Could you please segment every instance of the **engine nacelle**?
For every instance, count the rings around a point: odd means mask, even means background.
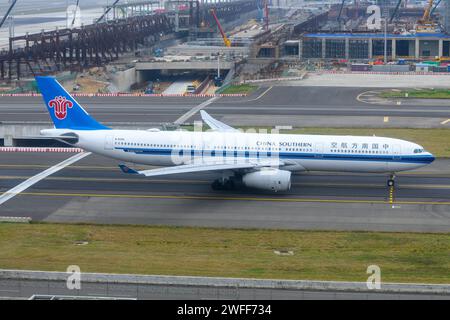
[[[248,187],[260,189],[265,190],[269,190],[277,192],[280,191],[288,191],[291,187],[291,172],[283,170],[275,169],[268,169],[249,173],[244,175],[242,179],[243,184]]]

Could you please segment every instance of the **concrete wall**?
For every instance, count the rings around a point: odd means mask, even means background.
[[[249,47],[235,47],[213,46],[209,46],[191,45],[184,44],[172,47],[167,49],[166,55],[180,55],[199,56],[201,55],[206,56],[215,54],[218,52],[228,56],[232,55],[237,56],[244,55],[249,55],[249,51],[250,51]]]
[[[41,123],[26,124],[24,123],[3,123],[0,127],[0,139],[4,139],[4,146],[11,147],[9,146],[14,146],[14,139],[21,139],[29,137],[35,137],[39,136],[42,129],[48,129],[54,126],[49,122],[43,122]]]
[[[415,55],[415,41],[409,41],[409,55],[414,57]]]
[[[203,61],[183,61],[161,62],[136,62],[136,71],[159,70],[213,70],[217,70],[217,60],[207,60]],[[221,69],[229,69],[233,67],[234,63],[235,62],[223,61],[221,59],[220,63]]]
[[[111,78],[113,83],[119,92],[125,92],[129,91],[132,85],[138,82],[136,71],[136,68],[129,68],[129,69],[122,71],[118,71],[115,73],[111,74]]]

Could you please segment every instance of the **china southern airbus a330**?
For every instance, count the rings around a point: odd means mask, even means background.
[[[322,171],[331,171],[365,173],[384,173],[389,175],[388,185],[393,186],[396,172],[414,169],[430,164],[436,158],[417,144],[397,139],[378,137],[351,136],[302,135],[243,133],[213,118],[205,112],[201,112],[203,120],[211,128],[213,132],[160,131],[156,129],[144,130],[113,130],[99,123],[88,114],[66,90],[53,77],[37,77],[36,79],[55,128],[40,131],[42,136],[53,138],[88,151],[125,162],[164,167],[150,170],[137,171],[122,164],[118,165],[126,173],[139,174],[149,177],[164,175],[215,171],[221,173],[221,178],[213,182],[212,189],[230,189],[239,184],[253,188],[276,191],[285,191],[291,188],[291,172]]]

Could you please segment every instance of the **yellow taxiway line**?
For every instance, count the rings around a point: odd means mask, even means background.
[[[443,178],[450,177],[450,171],[406,171],[397,173],[397,176],[424,175],[433,176],[438,176]],[[67,167],[64,169],[83,170],[89,170],[110,171],[114,171],[118,172],[121,170],[116,166],[77,166],[76,165]],[[11,169],[33,169],[48,168],[52,165],[45,165],[31,164],[27,165],[13,164],[0,164],[0,169],[4,168]],[[327,175],[327,176],[331,173],[315,172],[300,172],[296,175],[300,176],[303,175],[309,175],[312,173],[319,176]],[[159,168],[155,166],[151,166],[139,167],[139,166],[134,169],[143,169]],[[360,176],[365,175],[364,173],[348,173],[349,176]],[[337,172],[335,175],[343,175]]]
[[[158,183],[175,184],[179,183],[194,184],[211,184],[210,180],[175,179],[145,179],[144,177],[136,178],[100,178],[78,177],[48,177],[44,180],[55,181],[75,181],[98,182],[112,182],[149,183]],[[383,189],[386,187],[382,184],[346,183],[335,183],[325,182],[321,183],[307,182],[297,182],[292,184],[293,186],[316,187],[341,187],[360,188],[362,187]],[[450,189],[450,185],[436,184],[402,184],[401,187],[405,189]],[[30,178],[26,176],[0,176],[0,180],[24,180]]]
[[[44,180],[63,181],[75,181],[98,182],[120,182],[143,183],[171,183],[175,184],[178,183],[201,184],[209,184],[212,182],[208,180],[188,180],[190,179],[183,180],[179,180],[172,179],[174,180],[164,179],[145,179],[145,177],[127,178],[100,178],[78,177],[49,177]],[[22,176],[0,176],[0,180],[24,180],[30,177]]]
[[[79,197],[114,198],[143,199],[156,199],[189,200],[211,200],[234,201],[274,202],[285,203],[339,203],[343,204],[348,203],[373,204],[390,204],[390,201],[378,200],[328,199],[300,198],[255,197],[244,197],[222,196],[194,196],[180,195],[182,196],[174,195],[148,195],[126,194],[113,194],[79,193],[67,193],[23,192],[19,195],[53,197]],[[424,201],[396,201],[396,204],[413,205],[450,205],[450,202]]]

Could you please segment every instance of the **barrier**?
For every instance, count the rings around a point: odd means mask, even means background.
[[[32,219],[31,217],[8,217],[0,216],[0,224],[1,222],[14,223],[29,223],[33,220]]]
[[[135,94],[127,93],[105,94],[99,94],[101,93],[93,94],[75,93],[71,95],[74,97],[191,97],[195,98],[202,97],[244,97],[248,94]],[[40,97],[42,94],[34,93],[24,93],[20,94],[0,94],[0,97]]]
[[[324,70],[322,71],[311,72],[309,73],[316,74],[364,74],[371,75],[375,74],[380,75],[431,75],[429,76],[436,75],[450,75],[450,72],[382,72],[360,71],[340,71],[328,70]]]
[[[57,148],[35,147],[0,147],[0,152],[27,152],[48,153],[79,153],[84,151],[83,149],[79,148]]]
[[[380,290],[368,290],[366,282],[315,281],[303,280],[282,280],[268,279],[266,280],[242,278],[201,277],[189,276],[169,276],[147,275],[113,274],[87,273],[82,273],[81,278],[83,283],[99,283],[132,284],[140,285],[147,284],[155,285],[186,286],[191,286],[233,288],[255,288],[301,290],[334,291],[386,293],[410,293],[433,294],[450,294],[450,285],[446,284],[428,284],[382,283]],[[59,272],[33,271],[23,270],[0,270],[0,279],[32,280],[51,281],[66,281],[71,273]]]
[[[305,75],[304,73],[304,75],[295,77],[290,77],[272,78],[266,79],[248,80],[243,81],[240,83],[258,83],[276,81],[290,81],[303,80]]]

